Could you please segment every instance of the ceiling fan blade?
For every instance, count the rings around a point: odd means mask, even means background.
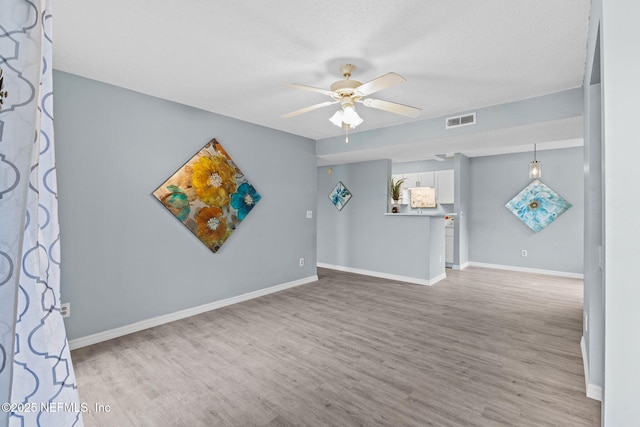
[[[324,107],[329,105],[338,103],[340,101],[328,101],[321,103],[317,104],[300,109],[281,116],[281,118],[289,118],[317,109]]]
[[[369,98],[359,101],[368,107],[386,111],[405,116],[415,118],[421,113],[421,109],[402,104],[376,99]]]
[[[391,72],[365,83],[361,85],[356,88],[356,94],[359,96],[366,96],[390,87],[406,82],[405,78],[395,73]]]
[[[335,94],[331,91],[327,90],[310,86],[298,84],[289,84],[290,87],[298,89],[310,91],[319,93],[324,94],[329,96],[333,96]]]

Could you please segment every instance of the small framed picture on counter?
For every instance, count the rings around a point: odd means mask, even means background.
[[[437,207],[435,195],[435,188],[431,187],[421,187],[417,188],[410,188],[410,204],[411,208],[433,208]]]

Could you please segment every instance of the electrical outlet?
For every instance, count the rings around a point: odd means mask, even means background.
[[[522,250],[521,252],[521,256],[523,257],[527,257],[528,255],[528,251],[526,250]]]
[[[306,217],[307,219],[311,219],[313,214],[312,215],[312,211],[311,210],[307,210],[306,213]]]
[[[66,318],[70,316],[70,303],[62,303],[60,306],[60,311],[63,318]]]
[[[304,258],[300,258],[299,261],[299,266],[302,267],[303,267],[305,262]]]

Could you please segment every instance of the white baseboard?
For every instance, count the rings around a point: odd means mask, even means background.
[[[422,285],[431,286],[440,281],[446,278],[446,273],[444,273],[431,279],[423,279],[380,272],[336,265],[321,263],[317,263],[317,267],[331,269],[346,272],[393,280]]]
[[[452,267],[453,270],[463,270],[469,266],[470,266],[470,262],[466,262],[460,265],[454,264]]]
[[[313,282],[318,280],[318,276],[314,275],[301,279],[243,294],[233,297],[186,309],[172,313],[151,318],[113,329],[68,341],[71,350],[91,345],[150,328],[213,310],[270,294],[294,287]]]
[[[584,370],[585,384],[586,392],[586,396],[590,398],[598,401],[602,401],[603,395],[602,387],[594,384],[590,383],[589,368],[588,359],[584,337],[583,335],[580,342],[581,346],[582,355]]]
[[[476,262],[471,261],[467,263],[467,266],[472,266],[504,270],[522,272],[539,274],[548,275],[571,278],[580,279],[584,279],[584,275],[580,273],[575,273],[541,269],[513,266],[493,264],[488,263]]]

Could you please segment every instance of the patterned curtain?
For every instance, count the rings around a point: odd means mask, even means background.
[[[52,46],[50,0],[3,0],[0,15],[0,67],[3,71],[4,87],[8,94],[0,110],[0,401],[0,426],[81,426],[84,407],[80,404],[63,321],[60,311],[60,239],[57,212],[57,192],[54,150],[52,102]]]

